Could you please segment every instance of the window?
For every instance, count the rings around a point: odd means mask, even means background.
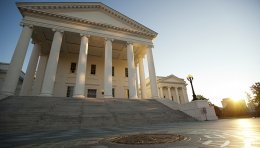
[[[128,68],[125,68],[125,77],[128,77]]]
[[[97,90],[95,89],[88,89],[88,92],[87,97],[92,98],[96,98],[96,94]]]
[[[71,65],[70,69],[71,73],[75,73],[76,67],[76,63],[71,63]]]
[[[115,97],[115,90],[116,89],[112,88],[112,96]]]
[[[114,76],[114,66],[112,66],[112,76]]]
[[[67,86],[67,92],[66,96],[68,97],[72,97],[74,89],[74,86]]]
[[[96,74],[96,65],[93,65],[92,63],[91,68],[91,74],[94,75]]]
[[[129,89],[127,89],[126,88],[125,93],[126,98],[129,98]]]

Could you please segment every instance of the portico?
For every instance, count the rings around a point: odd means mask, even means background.
[[[189,103],[187,102],[189,102],[187,94],[186,83],[184,80],[173,75],[166,76],[168,77],[157,76],[157,80],[158,90],[160,98],[163,98],[171,100],[179,104]],[[148,91],[146,91],[146,95],[148,96],[152,96],[148,88]],[[149,78],[146,82],[147,86],[150,87],[150,81]]]
[[[87,97],[122,98],[129,98],[134,99],[138,98],[137,91],[137,79],[136,69],[139,64],[139,72],[141,88],[141,98],[146,98],[145,91],[143,57],[147,55],[147,60],[149,72],[149,78],[151,82],[151,98],[159,98],[157,87],[154,63],[152,51],[153,45],[152,40],[156,37],[157,33],[101,3],[16,3],[23,17],[21,24],[23,28],[15,50],[0,94],[6,96],[13,95],[30,41],[33,40],[34,45],[26,72],[20,95],[25,96],[35,95],[46,96],[58,96],[63,97],[67,96],[83,98]]]

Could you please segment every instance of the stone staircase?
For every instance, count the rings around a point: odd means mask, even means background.
[[[169,99],[161,98],[159,99],[157,99],[155,100],[161,103],[174,110],[180,110],[181,108],[180,109],[181,105]]]
[[[2,100],[0,100],[0,131],[35,131],[58,130],[86,128],[120,127],[129,126],[141,126],[176,122],[191,121],[195,121],[195,119],[178,110],[174,110],[153,99],[141,99],[137,100],[119,99],[81,99],[69,98],[47,97],[37,97],[33,96],[27,97],[13,96]]]

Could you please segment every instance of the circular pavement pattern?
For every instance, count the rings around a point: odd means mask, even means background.
[[[127,135],[110,138],[108,140],[113,143],[126,144],[156,144],[171,143],[175,143],[173,142],[184,140],[185,137],[177,134],[160,134],[154,133],[156,134],[143,134]]]

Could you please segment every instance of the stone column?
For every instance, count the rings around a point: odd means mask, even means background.
[[[155,70],[153,56],[151,47],[149,47],[147,53],[147,59],[148,63],[149,75],[151,90],[152,98],[159,98],[158,94],[157,85],[156,75]]]
[[[137,70],[137,63],[135,66],[135,75],[136,85],[137,97],[138,99],[140,95],[139,94],[139,89],[138,82],[139,82]]]
[[[33,85],[33,89],[32,94],[33,96],[40,95],[41,90],[44,76],[47,63],[48,59],[48,56],[46,55],[40,55],[40,57],[38,67],[36,73],[36,78]]]
[[[186,95],[186,91],[182,86],[183,99],[184,102],[186,103],[190,102],[188,100],[188,97]]]
[[[164,98],[163,91],[163,87],[160,87],[161,98]]]
[[[105,39],[105,55],[104,72],[104,98],[113,98],[112,93],[112,41],[114,40],[110,39]]]
[[[170,86],[169,88],[168,86],[168,94],[170,101],[172,99],[171,96]]]
[[[88,45],[88,36],[84,35],[81,35],[81,40],[79,56],[77,68],[77,72],[75,88],[73,97],[84,98],[85,98],[85,81],[86,71],[87,63]]]
[[[55,31],[52,44],[50,51],[49,57],[47,65],[45,72],[45,74],[41,91],[41,96],[51,96],[53,95],[53,91],[55,80],[58,63],[60,51],[62,41],[63,33],[62,31],[53,30]]]
[[[178,88],[176,86],[175,89],[177,102],[178,103],[180,104],[180,101],[178,92]]]
[[[9,66],[8,69],[0,94],[1,94],[0,99],[5,97],[7,96],[14,95],[15,93],[15,91],[19,78],[24,61],[27,50],[31,37],[33,30],[32,31],[32,26],[24,25],[18,41],[14,52]]]
[[[27,68],[23,83],[21,88],[20,95],[23,96],[28,96],[32,94],[32,87],[35,73],[36,69],[39,56],[39,51],[40,46],[38,44],[34,44],[34,47],[33,47],[29,62]]]
[[[132,43],[128,43],[127,46],[127,51],[128,67],[128,80],[129,94],[129,98],[132,99],[136,99],[137,97],[136,86],[135,79],[135,75],[134,68],[135,70],[134,60],[133,45]]]
[[[139,57],[139,73],[140,79],[141,93],[141,98],[145,99],[146,97],[146,86],[145,75],[143,62],[143,58],[141,57]]]

